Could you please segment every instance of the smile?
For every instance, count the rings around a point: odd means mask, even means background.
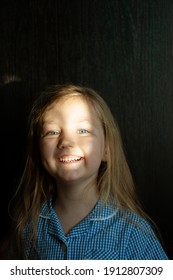
[[[71,163],[79,161],[83,158],[82,157],[72,156],[68,157],[60,157],[59,160],[58,158],[59,162],[66,163]]]

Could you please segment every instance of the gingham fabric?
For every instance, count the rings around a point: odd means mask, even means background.
[[[92,212],[66,235],[64,235],[63,230],[56,214],[52,206],[52,200],[50,199],[49,203],[43,203],[38,222],[38,236],[34,248],[31,249],[29,238],[30,230],[30,225],[27,225],[24,232],[24,241],[25,255],[26,259],[57,260],[152,260],[157,260],[168,259],[162,247],[147,221],[146,221],[135,214],[130,212],[124,213],[117,209],[113,209],[107,205],[102,205],[101,200],[98,201]]]

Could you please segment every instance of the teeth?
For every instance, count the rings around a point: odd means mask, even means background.
[[[81,157],[66,157],[68,158],[64,157],[63,158],[59,158],[59,161],[62,162],[70,162],[77,161],[81,159]]]

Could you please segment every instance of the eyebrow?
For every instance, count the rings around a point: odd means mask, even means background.
[[[48,120],[49,121],[44,120],[42,123],[43,127],[44,125],[55,124],[58,122],[55,120],[50,121]],[[91,125],[92,121],[91,120],[85,119],[81,119],[76,121],[78,122],[76,123],[80,123],[78,124],[83,123],[90,123]]]
[[[85,119],[79,119],[78,123],[80,124],[81,123],[89,123],[87,124],[92,125],[96,126],[101,124],[101,122],[99,122],[99,120],[95,118],[96,119],[91,120]]]
[[[52,121],[45,121],[45,119],[42,123],[42,125],[48,124],[52,124],[56,122],[54,120]]]
[[[89,122],[90,124],[91,120],[85,119],[79,119],[78,122],[80,123],[85,122]]]

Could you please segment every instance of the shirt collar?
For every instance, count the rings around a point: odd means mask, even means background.
[[[68,237],[72,237],[82,235],[86,233],[90,230],[91,234],[95,234],[98,230],[102,229],[107,226],[107,225],[117,213],[117,209],[108,205],[100,198],[91,212],[87,217],[76,226],[65,236],[59,220],[53,208],[53,201],[52,196],[49,200],[44,202],[41,208],[41,211],[39,217],[48,221],[48,231],[50,234],[58,236],[61,240],[65,242],[68,238]]]
[[[115,216],[118,210],[118,208],[117,207],[113,207],[108,204],[105,203],[102,198],[99,198],[99,199],[91,212],[86,218],[87,218],[92,221],[101,221],[112,218],[114,216]],[[53,200],[51,196],[50,199],[47,201],[43,202],[40,213],[39,217],[46,219],[51,219],[52,213],[53,210],[54,212],[53,205]]]

